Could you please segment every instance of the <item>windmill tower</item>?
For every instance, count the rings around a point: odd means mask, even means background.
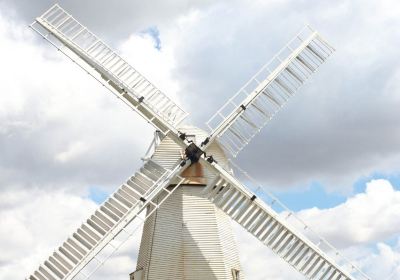
[[[243,279],[240,267],[239,257],[229,217],[221,210],[201,195],[211,175],[200,163],[196,163],[186,169],[181,175],[185,180],[174,193],[144,224],[136,271],[130,276],[134,279]],[[168,138],[164,138],[154,149],[151,159],[156,161],[166,168],[171,168],[175,160],[171,162],[170,158],[181,159],[181,148]],[[185,132],[189,139],[199,145],[199,141],[207,136],[206,132],[190,126],[179,127],[180,131]],[[210,146],[210,151],[218,162],[223,166],[229,168],[228,162],[222,149],[216,143]],[[148,211],[153,210],[150,206]]]
[[[181,124],[187,113],[145,78],[96,36],[58,5],[54,5],[31,24],[32,28],[151,124],[158,131],[153,150],[136,173],[130,177],[59,247],[26,279],[34,280],[87,279],[135,233],[144,223],[144,228],[136,271],[130,276],[136,279],[242,279],[237,251],[230,226],[230,219],[235,221],[296,270],[308,279],[330,280],[369,279],[322,238],[315,240],[289,223],[287,219],[292,213],[284,217],[237,179],[231,171],[226,158],[227,153],[235,157],[323,62],[335,51],[319,34],[308,26],[303,29],[266,65],[247,83],[208,121],[209,133]]]

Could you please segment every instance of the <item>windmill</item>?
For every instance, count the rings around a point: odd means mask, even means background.
[[[125,61],[107,45],[56,3],[29,26],[37,32],[141,116],[156,129],[154,140],[142,167],[116,190],[90,217],[26,279],[33,280],[87,279],[143,225],[143,231],[137,267],[130,277],[135,280],[142,279],[244,279],[230,225],[230,219],[234,220],[271,250],[308,279],[369,279],[364,274],[337,253],[321,238],[316,242],[292,225],[233,175],[226,153],[235,157],[323,62],[335,51],[319,34],[308,26],[303,29],[265,66],[229,100],[207,123],[210,134],[192,126],[182,125],[187,113]]]

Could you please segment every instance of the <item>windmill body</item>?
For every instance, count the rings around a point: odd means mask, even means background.
[[[235,157],[287,102],[316,70],[330,57],[334,50],[315,30],[308,26],[303,29],[268,63],[217,111],[207,124],[211,132],[206,133],[196,128],[182,125],[187,113],[95,35],[56,3],[29,26],[37,32],[155,128],[159,136],[153,141],[154,149],[144,160],[143,166],[133,174],[73,233],[26,279],[33,280],[57,280],[88,279],[133,235],[138,234],[138,229],[144,228],[136,272],[131,275],[135,280],[162,279],[242,279],[243,277],[229,219],[233,220],[307,279],[333,280],[370,279],[321,237],[313,238],[288,222],[288,217],[294,216],[292,212],[278,213],[272,208],[274,201],[268,204],[233,175],[227,161],[227,156]]]
[[[202,195],[205,187],[213,178],[212,174],[198,162],[187,169],[181,176],[186,179],[181,185],[144,224],[136,271],[131,274],[131,279],[155,280],[160,279],[190,280],[201,279],[244,279],[241,269],[238,251],[233,232],[230,218],[222,211]],[[167,169],[173,167],[174,162],[181,157],[181,148],[171,139],[166,137],[156,145],[151,158]],[[179,127],[179,130],[186,133],[190,139],[200,145],[200,141],[208,136],[206,132],[191,126]],[[219,163],[228,169],[229,165],[223,149],[215,142],[209,149]],[[149,206],[148,212],[154,210]]]

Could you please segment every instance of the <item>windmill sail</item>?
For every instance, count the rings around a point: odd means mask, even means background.
[[[171,180],[177,176],[182,167],[178,164],[171,170],[166,170],[154,161],[148,160],[144,165],[135,175],[131,177],[106,200],[66,241],[57,249],[51,255],[32,275],[27,278],[30,280],[47,280],[72,279],[79,276],[79,279],[86,279],[114,253],[123,243],[116,243],[118,235],[125,235],[124,241],[134,233],[128,228],[134,220],[139,220],[140,223],[144,222],[153,212],[148,213],[144,216],[144,211],[148,205],[152,205],[155,210],[165,201],[180,184],[183,179],[172,188],[169,188]],[[159,200],[154,199],[161,195],[163,198]],[[99,258],[101,252],[106,252]]]
[[[136,110],[159,130],[165,133],[174,128],[187,116],[187,113],[167,96],[144,77],[108,46],[95,35],[64,10],[60,6],[56,4],[47,11],[30,26],[80,66],[90,73],[101,82],[126,103]],[[45,31],[43,32],[39,31],[38,25]],[[69,49],[64,50],[63,46]]]
[[[100,266],[135,232],[134,222],[143,223],[184,181],[179,175],[191,164],[199,161],[202,166],[208,168],[215,176],[204,189],[204,195],[233,219],[309,279],[332,280],[345,280],[354,278],[315,244],[280,217],[274,210],[254,195],[210,156],[206,157],[205,153],[184,133],[178,134],[177,127],[187,114],[176,104],[134,69],[110,48],[59,6],[55,5],[34,21],[31,27],[64,53],[163,133],[167,135],[166,151],[159,150],[153,160],[149,159],[140,170],[118,189],[27,279],[32,280],[55,280],[88,279],[96,269]],[[210,137],[203,142],[206,150],[217,139],[234,157],[285,103],[317,68],[332,54],[333,48],[308,26],[291,41],[236,94],[211,119],[208,124],[212,132]],[[181,148],[185,149],[186,159],[182,161]],[[116,242],[121,235],[125,237],[122,242]],[[145,208],[154,210],[143,212]]]
[[[261,129],[288,100],[309,77],[331,55],[334,50],[320,35],[308,26],[307,26],[298,34],[267,64],[231,98],[215,113],[207,123],[207,125],[211,131],[211,139],[218,138],[225,148],[234,157],[240,152]]]
[[[218,207],[249,232],[308,279],[331,280],[331,279],[342,280],[346,280],[355,279],[351,274],[343,269],[338,263],[323,252],[320,248],[283,219],[273,209],[257,198],[236,180],[232,180],[224,175],[220,174],[204,188],[204,196],[214,203]],[[364,277],[361,279],[369,279]]]

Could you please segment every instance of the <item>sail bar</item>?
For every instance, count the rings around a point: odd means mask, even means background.
[[[258,72],[225,104],[215,113],[207,123],[207,125],[211,132],[208,143],[215,139],[219,140],[223,147],[235,157],[266,124],[274,115],[305,82],[329,56],[333,53],[334,49],[315,31],[310,26],[306,26],[268,63]]]
[[[266,246],[270,249],[308,279],[319,280],[335,279],[340,280],[353,280],[357,279],[370,280],[367,276],[338,253],[336,249],[326,243],[323,239],[319,238],[312,240],[308,231],[304,233],[300,230],[304,230],[308,227],[303,223],[297,225],[290,223],[288,219],[295,216],[290,210],[286,209],[279,213],[272,208],[272,204],[277,200],[272,201],[271,206],[266,204],[263,197],[258,197],[251,192],[229,173],[222,169],[216,164],[212,164],[209,168],[215,172],[214,180],[210,181],[203,191],[203,196],[207,198]]]
[[[176,128],[188,114],[184,110],[150,82],[101,40],[64,10],[57,3],[34,21],[30,26],[39,33],[80,66],[88,72],[92,72],[90,68],[98,73],[95,75],[91,74],[109,88],[120,98],[126,103],[130,105],[150,122],[158,129],[165,133]],[[71,52],[76,55],[71,57]],[[45,32],[38,30],[43,28]],[[64,46],[69,50],[65,50]]]
[[[134,234],[147,218],[151,216],[184,180],[178,175],[189,165],[181,166],[180,159],[172,170],[167,170],[153,160],[148,160],[139,171],[138,171],[123,184],[71,235],[67,239],[61,246],[57,248],[40,267],[25,279],[30,280],[58,280],[87,279],[110,257],[117,251],[128,238]],[[178,180],[172,188],[170,185],[171,181],[178,176]],[[146,215],[144,211],[149,205],[153,211],[148,211]]]

